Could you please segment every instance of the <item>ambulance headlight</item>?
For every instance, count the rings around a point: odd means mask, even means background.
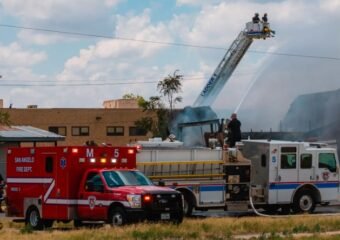
[[[90,158],[90,163],[95,163],[96,161],[96,159],[94,158]]]
[[[133,208],[141,208],[141,195],[133,194],[128,194],[127,196],[127,200],[129,203],[132,209]]]
[[[111,160],[111,164],[112,162],[113,164],[117,163],[117,159],[116,158],[112,158]]]

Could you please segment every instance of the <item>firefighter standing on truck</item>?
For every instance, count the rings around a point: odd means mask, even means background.
[[[235,113],[234,112],[231,116],[231,120],[228,124],[227,126],[228,132],[228,143],[229,147],[234,147],[236,142],[241,141],[241,123],[237,118],[237,114]]]

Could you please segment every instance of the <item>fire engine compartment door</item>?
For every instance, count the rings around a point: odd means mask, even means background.
[[[200,185],[199,188],[199,205],[203,205],[212,204],[210,205],[219,204],[223,204],[225,201],[225,185],[221,184],[222,185]]]
[[[320,149],[315,155],[318,155],[315,157],[317,161],[315,173],[316,175],[316,182],[315,184],[319,190],[321,194],[322,201],[329,201],[336,200],[338,196],[339,186],[339,169],[338,164],[335,153]]]
[[[275,190],[277,191],[277,203],[291,203],[291,197],[293,193],[298,186],[298,173],[297,164],[298,166],[297,160],[299,155],[297,146],[287,145],[288,146],[282,145],[279,148],[278,173],[275,186]]]

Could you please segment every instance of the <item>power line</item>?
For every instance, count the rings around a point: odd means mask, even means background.
[[[102,86],[121,85],[127,85],[146,84],[157,83],[160,81],[145,81],[143,82],[118,82],[90,83],[55,83],[57,82],[51,83],[34,84],[30,84],[20,83],[21,84],[15,83],[9,83],[1,84],[1,82],[0,81],[0,86],[5,87],[53,87],[64,86],[62,87],[69,86]],[[195,78],[191,79],[187,79],[183,81],[187,81],[204,80],[205,78]]]
[[[56,33],[60,34],[77,36],[88,37],[119,40],[139,42],[153,44],[169,45],[183,47],[187,47],[204,49],[223,50],[227,50],[227,48],[221,47],[207,46],[201,45],[197,45],[185,43],[167,42],[138,39],[121,37],[116,37],[112,36],[95,34],[87,33],[75,32],[42,28],[30,27],[14,25],[4,24],[0,24],[0,27],[12,28],[28,30],[45,32],[52,33]],[[313,55],[295,54],[276,52],[268,51],[248,50],[248,52],[259,54],[266,54],[291,57],[307,58],[340,61],[340,57],[335,57],[321,56]]]
[[[116,79],[104,80],[68,80],[64,82],[58,82],[55,80],[0,80],[0,86],[6,87],[11,87],[15,86],[20,87],[26,87],[30,86],[34,87],[47,86],[94,86],[117,85],[127,85],[146,84],[157,83],[161,80],[143,81],[136,81],[135,79],[121,78]],[[191,75],[184,75],[182,81],[184,82],[189,81],[206,80],[207,78],[201,76]],[[251,72],[237,72],[232,75],[234,76],[238,76],[251,75],[255,73]],[[116,81],[121,81],[124,80],[124,82],[113,82]],[[74,83],[78,81],[80,83]]]

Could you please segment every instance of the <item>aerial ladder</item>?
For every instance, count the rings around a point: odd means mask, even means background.
[[[268,22],[248,22],[245,29],[239,33],[238,37],[234,40],[230,47],[219,64],[211,77],[207,83],[194,103],[192,107],[209,106],[212,104],[223,87],[230,77],[240,61],[252,43],[254,39],[264,39],[272,37],[275,35],[275,32],[271,30]]]

